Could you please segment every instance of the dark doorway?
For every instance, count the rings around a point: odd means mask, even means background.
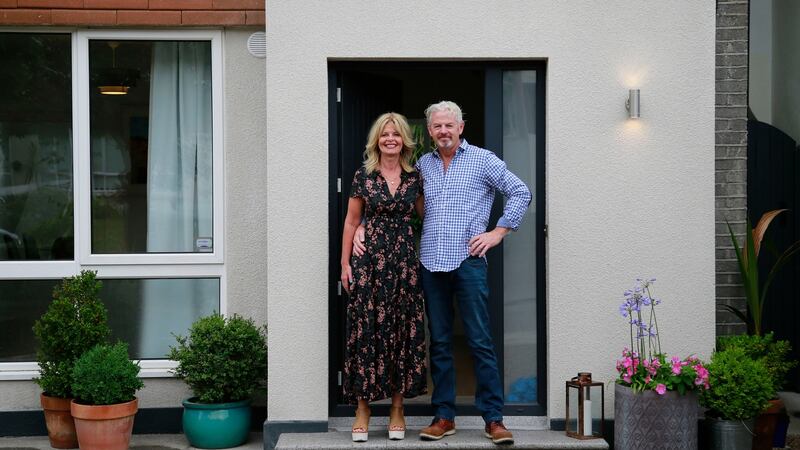
[[[461,106],[466,124],[463,137],[472,144],[490,149],[505,160],[510,169],[527,183],[534,194],[534,202],[520,230],[488,254],[492,329],[506,396],[505,415],[545,415],[545,393],[544,244],[544,64],[540,62],[494,62],[338,62],[329,64],[330,248],[330,412],[332,416],[352,415],[354,407],[342,404],[341,373],[344,356],[344,306],[346,298],[339,285],[342,224],[344,219],[353,175],[362,162],[367,133],[374,119],[383,112],[394,111],[405,115],[413,127],[426,137],[424,111],[429,104],[443,100],[452,100]],[[474,402],[475,381],[468,347],[457,317],[454,341],[454,354],[456,361],[458,415],[478,415]],[[429,396],[406,400],[406,415],[430,415]],[[498,195],[490,223],[491,229],[502,211],[502,198]],[[384,406],[379,401],[372,414],[388,415],[388,400]]]

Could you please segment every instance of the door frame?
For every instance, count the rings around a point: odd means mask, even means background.
[[[543,416],[547,414],[547,344],[545,282],[545,241],[546,237],[545,212],[545,136],[546,61],[540,60],[409,61],[328,61],[329,190],[329,287],[328,291],[329,329],[329,413],[330,417],[353,416],[356,406],[338,403],[340,384],[340,355],[343,351],[343,294],[339,285],[339,255],[331,249],[339,249],[341,240],[340,225],[344,219],[339,207],[340,197],[346,191],[347,181],[340,178],[342,112],[340,99],[341,73],[349,71],[384,69],[419,70],[455,69],[464,70],[482,70],[484,74],[484,119],[485,146],[493,151],[502,159],[503,120],[502,75],[504,70],[536,70],[536,186],[531,186],[536,207],[536,262],[537,392],[538,404],[505,405],[503,414],[507,416]],[[503,303],[495,300],[490,306],[492,335],[503,336]],[[406,414],[410,416],[425,416],[434,414],[430,404],[405,404]],[[502,269],[497,276],[490,276],[489,285],[492,296],[502,297],[503,288]],[[474,405],[456,405],[457,415],[481,416]],[[502,246],[488,256],[490,267],[502,267]],[[494,224],[502,212],[502,202],[495,201],[490,222]],[[389,404],[372,406],[374,415],[388,415]],[[503,364],[503,345],[496,344],[496,352],[501,369]]]

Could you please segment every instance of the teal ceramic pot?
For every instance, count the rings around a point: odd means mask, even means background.
[[[205,449],[215,449],[235,447],[241,445],[248,440],[251,414],[250,399],[237,402],[214,404],[195,403],[196,397],[182,401],[184,407],[183,420],[183,427],[184,433],[192,446]]]

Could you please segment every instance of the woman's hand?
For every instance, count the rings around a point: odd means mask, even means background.
[[[343,265],[341,273],[341,282],[344,289],[349,296],[351,291],[355,284],[355,282],[352,274],[352,270],[350,265]]]

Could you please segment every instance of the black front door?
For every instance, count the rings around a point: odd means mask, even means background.
[[[347,299],[339,284],[342,227],[354,172],[362,165],[367,134],[373,121],[383,112],[394,111],[405,115],[412,126],[425,135],[424,109],[431,103],[444,99],[455,101],[464,110],[466,124],[463,136],[472,144],[490,149],[506,160],[510,169],[528,183],[535,197],[536,207],[530,211],[524,225],[511,242],[493,249],[488,255],[491,317],[494,342],[506,394],[506,415],[545,415],[545,358],[543,266],[544,213],[543,200],[544,149],[543,126],[544,97],[543,66],[537,62],[517,63],[431,63],[343,62],[330,64],[329,71],[330,220],[330,276],[331,286],[329,299],[330,327],[330,412],[331,416],[352,415],[354,407],[342,404],[341,380],[344,355],[344,306]],[[454,353],[456,366],[458,415],[479,415],[473,404],[475,380],[466,340],[457,317],[454,335]],[[430,415],[429,396],[406,400],[406,415]],[[502,211],[502,198],[498,195],[490,223],[495,224]],[[388,402],[375,406],[374,415],[388,415]]]

